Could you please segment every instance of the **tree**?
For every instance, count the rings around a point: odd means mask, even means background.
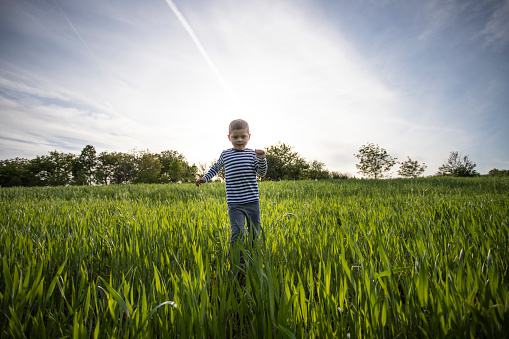
[[[117,166],[115,167],[114,176],[114,183],[119,184],[128,184],[132,182],[135,176],[136,172],[135,155],[132,153],[124,153],[118,152],[120,153],[116,153],[117,162]]]
[[[28,175],[27,168],[29,161],[28,159],[20,158],[16,158],[14,159],[4,160],[0,160],[0,187],[25,186],[30,182]]]
[[[502,176],[509,176],[509,170],[499,170],[495,168],[491,170],[488,173],[489,176],[501,177]]]
[[[68,185],[71,183],[72,175],[72,164],[75,157],[74,154],[60,152],[56,151],[50,152],[49,162],[50,161],[53,167],[53,170],[50,176],[49,186]]]
[[[400,163],[400,169],[398,170],[398,174],[403,177],[410,178],[415,178],[423,174],[425,170],[427,167],[424,162],[422,165],[419,165],[418,161],[412,161],[410,157],[406,156],[408,160],[405,161]]]
[[[161,182],[190,182],[196,180],[197,166],[190,166],[186,160],[185,156],[176,151],[170,150],[161,152],[158,156],[160,162],[162,166],[161,171]]]
[[[97,163],[96,151],[93,145],[87,145],[81,152],[80,156],[74,159],[73,166],[73,180],[75,184],[80,185],[91,185],[94,181],[94,173]]]
[[[155,183],[159,182],[160,178],[161,170],[162,166],[158,156],[146,150],[137,152],[135,156],[136,172],[136,177],[134,181],[137,183]]]
[[[384,173],[389,171],[395,164],[397,159],[390,156],[385,149],[379,147],[379,146],[372,143],[368,143],[367,145],[364,145],[359,148],[359,153],[353,155],[360,160],[360,163],[356,165],[358,172],[365,176],[370,177],[377,179],[382,178],[386,175]]]
[[[351,175],[347,173],[343,173],[336,171],[331,171],[330,174],[331,179],[340,180],[346,180],[351,178]]]
[[[199,162],[199,165],[197,167],[197,175],[199,178],[204,176],[207,172],[209,168],[207,164],[202,162]]]
[[[309,167],[307,171],[307,178],[317,180],[328,179],[332,176],[326,168],[324,163],[317,160],[312,160],[308,165]]]
[[[75,156],[74,154],[61,153],[55,150],[51,152],[49,156],[38,156],[30,161],[29,165],[27,167],[29,174],[33,179],[36,186],[52,186],[67,185],[71,183],[72,175],[72,169]]]
[[[469,177],[476,176],[479,174],[473,169],[477,166],[466,156],[461,156],[458,151],[450,153],[449,157],[446,163],[439,167],[438,174],[441,175],[448,175],[458,177]]]
[[[115,176],[115,172],[119,164],[119,154],[115,152],[111,153],[105,151],[100,153],[97,157],[97,162],[95,171],[94,175],[97,184],[102,184],[107,185],[115,182],[114,180]]]
[[[270,146],[266,149],[266,154],[268,169],[266,176],[261,179],[263,180],[295,180],[304,179],[309,166],[305,159],[296,152],[292,151],[293,147],[280,142],[276,145]]]

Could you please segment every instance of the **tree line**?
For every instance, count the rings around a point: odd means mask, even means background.
[[[97,154],[94,146],[86,145],[79,155],[55,151],[51,151],[48,155],[37,156],[33,159],[19,158],[4,160],[0,160],[0,187],[23,186],[99,185],[147,183],[194,182],[196,178],[204,175],[210,166],[201,163],[197,166],[189,163],[183,155],[177,151],[169,150],[158,153],[153,153],[148,150],[133,150],[126,153],[105,151]],[[329,172],[325,167],[325,163],[315,160],[308,162],[289,146],[283,143],[265,148],[269,169],[267,175],[260,180],[276,180],[327,179],[346,179],[349,175],[336,172]],[[219,174],[219,180],[224,179],[224,172]]]
[[[422,175],[427,167],[425,163],[421,164],[407,156],[407,160],[399,163],[396,158],[392,157],[385,149],[372,143],[368,143],[359,148],[358,153],[353,155],[360,160],[356,166],[359,172],[364,176],[376,179],[386,177],[389,172],[395,164],[401,164],[397,172],[401,177],[408,178],[415,178]],[[439,167],[438,172],[434,175],[439,176],[470,177],[481,175],[475,170],[476,164],[469,159],[468,155],[463,156],[457,151],[451,152],[447,161]],[[502,170],[494,169],[489,171],[488,176],[509,176],[509,170]]]
[[[4,160],[0,160],[0,187],[23,186],[99,185],[145,183],[195,182],[196,178],[204,175],[210,166],[200,163],[199,165],[189,164],[184,155],[175,150],[168,150],[158,153],[153,153],[148,150],[133,150],[126,153],[105,151],[97,154],[94,146],[86,145],[79,155],[55,151],[51,151],[48,155],[37,156],[32,159],[19,158]],[[297,180],[347,179],[352,177],[349,174],[328,170],[323,162],[317,160],[307,161],[289,145],[281,142],[265,148],[268,165],[268,171],[265,177],[259,179],[264,181]],[[399,162],[384,149],[372,143],[368,143],[359,148],[358,153],[353,155],[360,160],[356,166],[361,176],[377,179],[387,177],[387,173],[397,164],[401,165],[397,173],[402,177],[413,178],[423,175],[427,165],[407,157],[407,161]],[[462,176],[479,176],[475,169],[476,165],[466,156],[462,156],[457,152],[451,152],[448,160],[439,169],[437,175]],[[509,171],[494,169],[487,175],[494,176],[509,176]],[[224,171],[218,175],[219,180],[224,180]]]
[[[189,164],[183,155],[176,151],[168,150],[156,154],[147,150],[124,152],[109,152],[105,151],[97,154],[94,146],[88,145],[78,155],[56,151],[49,152],[49,155],[38,156],[33,159],[18,158],[0,161],[0,186],[4,187],[15,186],[49,186],[72,185],[97,185],[143,183],[154,183],[187,182],[194,181],[197,171],[197,166]]]

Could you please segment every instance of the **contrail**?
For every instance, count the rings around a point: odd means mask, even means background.
[[[182,24],[197,47],[199,51],[205,60],[228,93],[233,99],[234,97],[233,93],[230,89],[228,85],[210,57],[206,51],[190,25],[172,0],[166,0],[167,3]]]
[[[104,69],[99,62],[95,55],[81,36],[76,29],[57,2],[58,1],[54,0],[53,1],[66,20],[74,31],[75,33],[81,41],[92,57],[102,72],[109,78],[108,74],[106,73]]]

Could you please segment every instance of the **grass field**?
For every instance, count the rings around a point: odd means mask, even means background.
[[[235,249],[229,250],[229,228],[223,183],[208,183],[198,188],[193,185],[137,185],[43,188],[0,188],[0,337],[146,338],[161,337],[309,338],[346,337],[447,337],[496,338],[509,337],[509,180],[505,178],[438,178],[416,179],[276,182],[260,182],[263,235],[254,245],[244,240]],[[241,249],[246,259],[245,267],[237,266]]]

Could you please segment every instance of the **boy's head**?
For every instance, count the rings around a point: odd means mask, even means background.
[[[249,134],[249,127],[248,123],[244,120],[240,119],[235,119],[237,120],[233,120],[229,125],[229,133],[230,135],[233,130],[237,130],[246,129]]]
[[[247,144],[250,139],[249,127],[248,123],[244,120],[240,119],[236,119],[231,122],[229,126],[229,132],[228,137],[232,144],[235,150],[243,150],[246,148]]]

